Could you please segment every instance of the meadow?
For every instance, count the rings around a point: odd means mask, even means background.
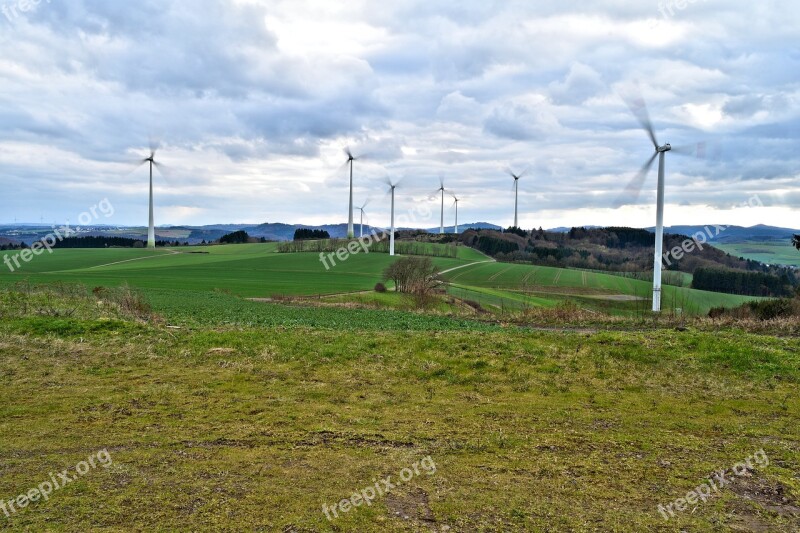
[[[208,311],[196,321],[151,319],[120,290],[88,293],[55,286],[49,289],[0,290],[0,451],[3,457],[0,499],[11,499],[103,449],[114,463],[95,469],[56,492],[7,517],[0,514],[0,527],[18,530],[78,531],[99,530],[336,532],[341,531],[795,531],[800,525],[800,398],[800,342],[797,338],[743,333],[739,330],[687,331],[641,327],[634,331],[542,331],[477,323],[458,328],[455,320],[399,312],[418,321],[415,329],[384,314],[356,309],[333,310],[311,308],[321,323],[228,325],[224,304],[214,308],[213,299],[233,297],[213,292],[195,304]],[[658,506],[667,505],[762,449],[769,464],[756,464],[711,498],[665,519]],[[324,510],[391,475],[396,488],[329,520]],[[400,472],[429,457],[435,467],[399,484]]]
[[[769,264],[793,266],[800,267],[800,252],[796,249],[788,242],[767,242],[760,241],[756,242],[748,242],[729,244],[722,244],[714,243],[713,246],[736,257],[742,257]]]
[[[800,526],[800,404],[796,392],[800,377],[800,343],[794,333],[750,333],[714,322],[693,322],[677,331],[670,323],[633,318],[633,305],[644,318],[648,282],[596,273],[496,263],[470,249],[460,248],[454,258],[432,258],[448,282],[447,292],[422,311],[405,295],[372,291],[392,257],[377,253],[355,255],[326,272],[316,253],[280,254],[274,243],[156,250],[60,250],[37,258],[19,272],[0,274],[0,450],[3,457],[0,498],[6,502],[104,449],[114,464],[94,469],[49,497],[0,518],[0,527],[18,530],[343,531],[793,531]],[[658,509],[704,483],[713,474],[761,451],[771,459],[707,501],[667,518]],[[350,506],[331,519],[323,510],[427,458],[435,465],[366,505]],[[701,307],[739,299],[682,290]],[[552,316],[541,323],[521,320],[531,308]],[[596,311],[604,306],[617,316],[595,322]]]
[[[38,257],[15,272],[0,268],[0,284],[28,281],[32,283],[80,283],[89,287],[129,285],[140,290],[150,298],[158,311],[180,310],[183,304],[173,305],[171,298],[193,308],[193,302],[207,298],[209,293],[222,293],[237,297],[222,299],[231,305],[231,312],[250,305],[241,298],[270,299],[285,297],[328,298],[349,294],[352,301],[359,301],[381,281],[383,270],[395,260],[385,253],[359,253],[326,268],[317,253],[278,253],[277,243],[159,249],[154,251],[131,249],[61,249]],[[453,297],[473,301],[493,313],[513,312],[532,307],[552,307],[567,300],[576,302],[584,308],[612,314],[640,316],[647,311],[651,290],[649,282],[601,273],[495,262],[471,248],[458,247],[454,257],[430,257],[440,270],[448,293]],[[666,310],[693,315],[704,315],[713,307],[736,307],[749,298],[670,286],[665,286],[663,299]],[[265,308],[261,313],[269,315],[274,310]],[[165,291],[172,291],[170,298],[164,298]],[[426,244],[430,249],[443,245]]]

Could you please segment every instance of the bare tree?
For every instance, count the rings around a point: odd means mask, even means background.
[[[396,261],[385,270],[383,280],[391,280],[394,284],[398,292],[419,295],[429,294],[437,284],[436,276],[437,270],[431,259],[426,257],[405,257]]]

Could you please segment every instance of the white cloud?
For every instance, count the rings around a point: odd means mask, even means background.
[[[133,4],[95,0],[44,3],[13,22],[1,17],[0,47],[9,52],[0,59],[0,178],[6,191],[4,219],[74,218],[88,200],[112,195],[119,224],[141,224],[147,208],[141,171],[129,175],[129,162],[145,153],[149,133],[159,134],[165,145],[159,156],[174,170],[169,184],[157,182],[157,210],[159,223],[218,223],[230,221],[342,222],[346,216],[346,195],[337,172],[345,145],[373,155],[357,166],[356,187],[359,198],[382,197],[384,176],[406,176],[403,200],[423,201],[442,175],[464,201],[461,219],[510,223],[509,183],[503,168],[532,166],[521,192],[523,219],[529,225],[609,224],[652,225],[652,175],[638,203],[614,212],[608,207],[650,153],[649,142],[617,95],[637,83],[647,99],[659,139],[677,146],[707,140],[719,155],[702,160],[669,156],[667,169],[670,223],[721,221],[744,190],[761,192],[775,201],[759,214],[763,223],[788,224],[797,201],[800,123],[800,48],[790,46],[800,17],[800,6],[736,1],[723,3],[695,2],[664,20],[654,4],[567,0],[558,3],[400,0],[379,6],[365,0],[341,3],[324,0],[146,0]],[[369,210],[375,219],[385,218],[387,207],[377,198]]]

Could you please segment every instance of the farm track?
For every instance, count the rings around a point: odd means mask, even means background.
[[[497,261],[493,259],[488,260],[475,262],[455,267],[439,272],[439,276],[452,272],[456,270],[462,270],[467,268],[473,266],[481,264],[493,263]],[[462,275],[466,273],[466,271],[455,275],[449,282],[450,283],[454,282]]]
[[[535,266],[531,268],[531,269],[523,278],[521,282],[521,285],[525,285],[529,280],[539,269],[539,267]]]
[[[504,274],[513,268],[516,265],[512,265],[500,271],[499,271],[490,277],[488,279],[489,282],[492,282],[496,280],[496,279]]]
[[[99,265],[92,266],[80,270],[91,270],[130,262],[150,259],[159,258],[169,255],[180,255],[184,252],[178,252],[173,250],[169,250],[162,254],[149,256],[130,259]],[[43,272],[43,274],[51,274],[53,273],[66,272],[62,270],[60,271],[55,271]]]

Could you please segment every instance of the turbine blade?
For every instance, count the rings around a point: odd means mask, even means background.
[[[645,100],[641,95],[636,95],[635,98],[624,99],[625,102],[642,127],[647,133],[655,149],[658,149],[658,143]]]
[[[349,174],[346,174],[345,171],[349,165],[349,160],[340,165],[332,172],[324,178],[323,182],[326,187],[341,187],[344,178],[345,182],[349,179]]]
[[[714,141],[701,141],[693,144],[674,146],[672,147],[671,152],[680,155],[694,157],[701,160],[717,160],[720,155],[720,144]]]
[[[150,157],[153,157],[158,150],[159,150],[161,146],[161,142],[157,139],[150,135],[149,139]]]
[[[615,201],[614,208],[618,208],[629,203],[635,202],[638,198],[640,194],[647,176],[654,162],[659,154],[656,151],[640,170],[634,178],[628,185],[622,195]]]
[[[153,165],[158,171],[170,187],[172,184],[169,178],[171,177],[172,173],[171,169],[163,164],[158,162],[153,161]]]
[[[350,148],[351,147],[345,147],[344,150],[345,155],[348,157],[348,161],[354,159],[355,159]]]
[[[146,158],[144,159],[137,159],[134,161],[125,161],[121,163],[125,165],[130,168],[125,174],[126,177],[132,174],[150,160]]]

